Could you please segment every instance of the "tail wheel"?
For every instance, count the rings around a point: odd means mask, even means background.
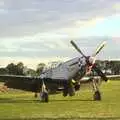
[[[96,91],[93,96],[94,100],[96,101],[100,101],[101,99],[101,93],[98,91]]]

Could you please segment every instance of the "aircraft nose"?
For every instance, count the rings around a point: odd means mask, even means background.
[[[95,57],[89,57],[89,62],[90,64],[94,64],[95,62]]]

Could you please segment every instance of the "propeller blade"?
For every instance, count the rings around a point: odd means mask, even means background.
[[[106,41],[102,42],[96,50],[95,54],[93,54],[94,57],[100,52],[105,45],[106,43]]]
[[[108,79],[104,73],[95,65],[93,67],[93,71],[94,69],[96,73],[97,71],[97,73],[106,83],[108,80]]]
[[[77,46],[74,41],[71,40],[71,43],[74,47],[80,54],[86,58],[86,57],[83,53]]]

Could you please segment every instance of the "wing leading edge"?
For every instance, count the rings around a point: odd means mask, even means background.
[[[46,78],[42,79],[41,77],[37,76],[36,77],[28,76],[12,75],[0,75],[0,82],[4,82],[5,84],[3,85],[5,85],[9,88],[19,89],[28,91],[37,92],[39,91],[42,85],[43,81],[44,81],[47,86],[50,87],[54,84],[61,85],[65,83],[66,81],[67,80],[62,80],[54,79]]]

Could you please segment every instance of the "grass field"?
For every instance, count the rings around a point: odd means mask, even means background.
[[[107,83],[102,83],[101,87],[102,101],[93,101],[93,93],[91,89],[81,89],[81,91],[77,92],[75,96],[73,97],[69,97],[63,98],[62,94],[52,95],[50,97],[50,102],[48,103],[41,103],[37,97],[37,99],[33,97],[33,93],[20,91],[12,90],[6,93],[0,93],[0,119],[2,120],[6,119],[13,120],[21,120],[28,119],[32,120],[45,119],[49,118],[51,120],[56,118],[63,119],[85,119],[83,120],[89,119],[93,120],[102,119],[107,119],[111,120],[116,119],[120,120],[120,81],[111,81]]]

